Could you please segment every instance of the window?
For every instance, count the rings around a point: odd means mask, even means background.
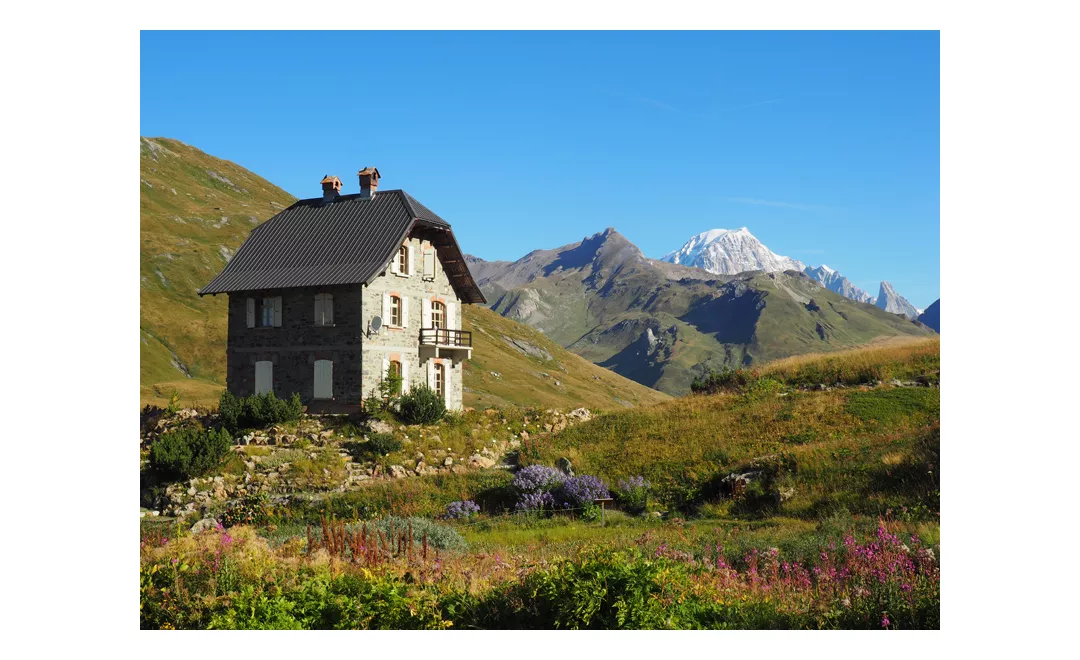
[[[257,361],[255,364],[255,395],[263,394],[273,392],[273,361]]]
[[[329,399],[333,398],[333,362],[329,360],[317,360],[314,364],[314,398],[319,399]]]
[[[315,295],[315,325],[326,326],[333,325],[333,294],[325,293]]]
[[[445,398],[445,366],[441,363],[434,364],[434,389],[440,396]]]
[[[407,245],[402,245],[399,249],[397,257],[397,272],[402,275],[408,275],[410,270],[409,255],[409,249]]]
[[[402,299],[398,296],[390,296],[390,318],[389,325],[399,327],[403,326],[402,319]]]
[[[446,309],[445,304],[434,300],[431,305],[431,311],[432,327],[439,329],[446,327]]]
[[[391,377],[395,377],[399,378],[403,377],[402,362],[394,360],[389,362],[388,375]],[[400,395],[402,391],[402,383],[399,383],[394,394]]]
[[[282,300],[280,296],[274,297],[248,298],[246,305],[247,327],[280,327],[282,314]]]

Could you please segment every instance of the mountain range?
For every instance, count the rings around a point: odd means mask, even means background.
[[[714,229],[693,236],[680,248],[663,256],[661,260],[672,263],[696,267],[717,275],[733,275],[749,271],[780,272],[791,270],[801,271],[827,289],[853,300],[877,305],[887,311],[901,314],[915,320],[921,312],[896,292],[889,282],[881,282],[879,296],[875,298],[852,284],[845,276],[825,265],[814,267],[805,265],[797,260],[772,252],[744,226],[738,230]]]
[[[663,260],[650,259],[612,227],[579,242],[550,250],[537,250],[514,262],[488,262],[472,256],[466,258],[493,311],[539,329],[554,341],[589,360],[641,383],[672,394],[685,394],[694,378],[710,369],[745,366],[792,355],[853,347],[884,337],[929,335],[932,330],[897,314],[837,294],[806,274],[796,261],[791,269],[771,272],[753,270],[730,274],[716,274],[674,261],[696,261],[705,253],[714,264],[737,269],[739,263],[781,263],[744,229],[714,236],[722,247],[735,246],[734,255],[701,248],[704,240]]]

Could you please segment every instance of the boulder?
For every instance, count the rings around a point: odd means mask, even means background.
[[[588,421],[593,418],[593,414],[589,412],[589,408],[575,408],[565,415],[574,421]]]
[[[372,419],[367,422],[367,426],[370,431],[374,433],[393,433],[393,426],[387,422],[377,419]]]
[[[443,462],[443,466],[446,467],[450,467],[452,466],[454,461],[452,457],[447,456],[444,460]]]
[[[195,523],[190,530],[194,535],[204,531],[217,528],[218,524],[217,520],[213,518],[204,518]],[[192,511],[194,508],[192,505]]]
[[[560,457],[556,463],[556,467],[563,472],[568,476],[572,476],[574,475],[571,461],[565,457]]]
[[[495,459],[479,454],[473,454],[468,460],[469,464],[475,467],[482,468],[489,468],[495,465]]]
[[[392,465],[389,469],[389,473],[392,478],[402,478],[408,476],[408,471],[403,466],[399,465]]]

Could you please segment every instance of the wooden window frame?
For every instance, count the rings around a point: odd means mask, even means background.
[[[403,313],[403,305],[401,296],[390,295],[390,314],[389,325],[395,327],[402,327]]]
[[[446,374],[445,365],[442,363],[434,363],[434,380],[435,390],[438,395],[445,398],[446,394]]]
[[[437,300],[433,300],[431,303],[431,328],[441,329],[446,328],[447,319],[446,310],[446,305],[444,302]]]

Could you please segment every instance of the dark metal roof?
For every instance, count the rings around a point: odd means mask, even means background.
[[[343,195],[328,203],[319,198],[300,200],[254,229],[222,271],[209,284],[199,291],[199,295],[269,289],[349,284],[370,283],[386,269],[404,239],[417,227],[436,235],[433,239],[447,274],[460,300],[469,303],[486,302],[467,267],[447,222],[402,190],[379,191],[372,200],[356,195]]]

